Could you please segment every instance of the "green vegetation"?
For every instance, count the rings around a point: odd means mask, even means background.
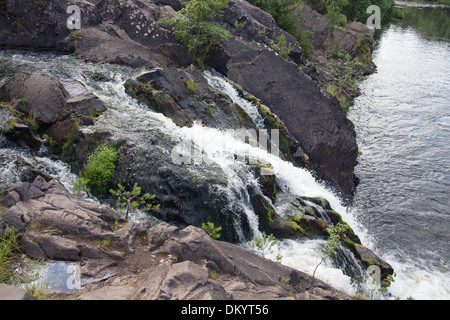
[[[280,35],[279,37],[278,35],[277,43],[276,43],[273,41],[271,41],[272,48],[279,54],[283,57],[287,57],[290,53],[292,50],[294,45],[292,44],[287,45],[286,38],[284,35]]]
[[[398,10],[396,9],[394,0],[357,0],[353,1],[345,0],[309,0],[320,13],[325,14],[329,21],[336,25],[345,26],[344,21],[352,21],[356,20],[365,23],[371,14],[372,13],[367,13],[367,8],[372,5],[375,5],[379,7],[381,12],[381,19],[389,18],[393,16],[401,17]]]
[[[189,94],[194,94],[196,92],[197,88],[197,82],[196,84],[195,80],[190,80],[182,79],[183,82],[186,86],[187,90]]]
[[[325,230],[329,233],[329,237],[327,243],[323,246],[322,250],[323,256],[319,263],[316,266],[313,273],[312,278],[313,279],[314,279],[317,268],[324,262],[326,258],[330,257],[336,250],[339,247],[341,238],[341,234],[345,232],[349,229],[349,227],[346,223],[340,222],[339,223],[328,228]]]
[[[330,75],[332,76],[332,80],[328,83],[327,90],[331,95],[337,98],[345,114],[347,115],[349,111],[350,103],[345,93],[354,96],[359,95],[359,89],[357,86],[357,82],[362,76],[359,68],[362,64],[358,58],[351,58],[349,54],[343,52],[336,46],[332,52],[332,56],[338,59],[337,63],[333,62],[330,63],[332,69]]]
[[[0,283],[5,283],[10,280],[13,275],[14,271],[11,267],[11,263],[13,262],[17,255],[17,253],[20,247],[18,241],[20,236],[18,232],[14,229],[8,228],[0,239]]]
[[[302,49],[302,55],[306,58],[311,57],[312,49],[311,32],[306,30],[302,30],[299,26],[297,14],[299,10],[299,6],[302,4],[302,0],[249,0],[249,2],[272,15],[278,26],[296,38]]]
[[[228,0],[191,0],[185,2],[186,6],[179,11],[181,17],[168,19],[164,19],[164,22],[172,26],[172,30],[177,40],[185,44],[192,55],[197,61],[199,67],[203,68],[206,60],[212,50],[220,46],[221,42],[227,40],[231,37],[231,33],[218,23],[213,20],[217,17],[220,17],[223,9],[228,6]]]
[[[146,210],[154,209],[158,210],[160,208],[160,204],[155,205],[154,200],[156,196],[148,193],[141,195],[142,192],[141,187],[139,187],[137,183],[135,183],[132,190],[130,191],[125,190],[125,187],[118,183],[118,190],[110,189],[110,193],[116,197],[117,197],[117,208],[120,210],[126,209],[125,217],[127,220],[130,210],[142,207]]]
[[[222,227],[215,227],[214,223],[210,222],[205,223],[202,224],[201,229],[202,229],[208,233],[213,239],[219,239],[220,237],[220,233],[222,229]]]
[[[82,36],[82,31],[80,30],[75,30],[71,32],[71,36],[72,36],[74,40],[77,40],[81,38]]]
[[[14,73],[14,68],[12,64],[11,59],[0,57],[0,78],[12,76]]]
[[[106,185],[110,182],[114,175],[115,167],[115,163],[118,157],[117,152],[114,146],[100,145],[89,157],[87,163],[84,167],[80,173],[80,178],[84,179],[84,181],[88,187],[92,189],[94,193],[102,194],[106,194]]]
[[[79,195],[83,192],[90,192],[90,188],[87,186],[89,181],[85,178],[79,177],[72,183],[72,190],[74,194],[74,195],[78,196]]]
[[[269,254],[275,253],[274,252],[273,247],[277,244],[278,240],[273,236],[273,234],[268,235],[270,236],[264,235],[261,239],[260,237],[256,237],[253,241],[248,241],[247,244],[254,250],[263,257],[265,257]],[[276,259],[279,262],[281,262],[282,258],[281,254],[279,253],[278,252]]]

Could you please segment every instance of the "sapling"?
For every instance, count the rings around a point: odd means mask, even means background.
[[[215,227],[214,223],[210,222],[205,223],[202,224],[201,229],[202,229],[208,233],[213,239],[219,239],[221,235],[220,234],[222,227]]]
[[[278,241],[273,235],[273,234],[268,235],[270,236],[264,235],[261,239],[260,237],[256,237],[253,241],[249,241],[247,242],[248,246],[257,252],[262,256],[264,257],[268,254],[272,253],[275,251],[271,248],[276,245]],[[281,254],[279,252],[276,258],[277,262],[281,262],[282,258]]]
[[[323,256],[320,261],[316,266],[312,275],[312,279],[314,279],[317,268],[324,262],[326,258],[330,257],[336,250],[340,246],[341,234],[347,231],[349,227],[346,223],[340,222],[339,223],[330,227],[326,229],[329,235],[327,242],[321,250],[323,254]]]
[[[141,195],[141,187],[139,187],[137,183],[135,183],[132,190],[130,191],[125,190],[125,187],[118,183],[118,190],[110,189],[110,193],[117,197],[117,206],[119,210],[126,209],[125,219],[128,220],[128,216],[131,209],[139,208],[137,207],[142,206],[146,209],[144,210],[156,209],[160,209],[160,204],[154,205],[153,201],[155,198],[155,194],[151,195],[148,193]]]

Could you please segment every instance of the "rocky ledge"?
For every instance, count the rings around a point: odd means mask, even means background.
[[[346,197],[352,197],[357,180],[353,172],[358,152],[353,125],[346,117],[339,102],[324,90],[323,82],[327,78],[325,70],[316,73],[302,57],[302,49],[296,40],[277,26],[272,16],[245,1],[237,0],[230,2],[222,17],[222,22],[234,36],[223,44],[223,48],[211,55],[207,64],[240,85],[243,89],[256,97],[282,121],[309,158],[317,177],[327,182]],[[81,1],[66,1],[58,0],[47,2],[22,0],[18,1],[6,1],[0,7],[0,47],[12,48],[41,49],[72,53],[91,61],[122,63],[141,68],[189,67],[194,61],[186,47],[177,42],[167,25],[162,22],[162,17],[174,17],[183,6],[179,0],[159,0],[105,1],[101,0]],[[318,13],[305,7],[301,14],[304,25],[313,32],[316,47],[321,38],[333,39],[328,45],[327,55],[335,43],[341,44],[343,49],[353,51],[351,56],[360,54],[355,44],[361,37],[347,37],[338,40],[339,32],[333,32],[327,24],[317,18]],[[175,110],[179,125],[189,123],[198,112],[191,116],[192,107],[186,108],[186,99],[158,105],[162,109],[169,107]],[[77,4],[81,10],[81,30],[72,33],[66,26],[67,17],[66,10],[69,4]],[[280,56],[270,45],[284,34],[292,51],[287,58]],[[165,87],[155,98],[165,98]],[[342,32],[349,35],[352,28]],[[327,65],[319,62],[317,66]],[[365,31],[360,33],[365,38]],[[305,165],[302,160],[298,165]],[[27,14],[32,10],[34,15]]]
[[[2,203],[7,209],[0,219],[0,235],[12,227],[21,232],[20,246],[23,253],[34,258],[76,262],[80,267],[82,279],[103,279],[99,281],[92,281],[73,294],[48,289],[41,291],[43,295],[54,294],[63,295],[68,299],[90,300],[95,299],[170,300],[209,299],[219,300],[238,299],[302,299],[323,300],[352,299],[348,296],[317,279],[312,279],[304,273],[264,258],[243,248],[226,242],[214,240],[203,230],[193,226],[182,229],[163,222],[155,225],[148,221],[133,223],[122,220],[116,212],[107,206],[95,204],[72,195],[56,180],[47,181],[41,176],[37,176],[33,183],[23,183],[14,187],[12,191],[3,198]],[[0,289],[0,298],[32,299],[18,288],[2,285]]]

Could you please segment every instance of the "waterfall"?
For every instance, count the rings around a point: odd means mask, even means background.
[[[259,147],[247,144],[230,131],[223,131],[213,128],[203,127],[201,123],[196,123],[190,127],[177,127],[172,120],[159,113],[154,112],[125,93],[123,82],[127,79],[137,77],[141,72],[123,66],[111,65],[95,65],[82,62],[71,56],[65,56],[14,54],[13,58],[16,62],[24,64],[33,64],[59,78],[72,78],[81,83],[102,100],[109,109],[97,120],[98,126],[113,127],[122,131],[125,136],[134,139],[143,133],[162,134],[169,136],[172,141],[179,141],[178,146],[192,142],[203,162],[216,164],[222,170],[228,181],[227,186],[214,192],[225,198],[231,211],[239,211],[245,214],[253,237],[258,237],[262,235],[258,225],[258,218],[251,205],[248,186],[261,190],[257,180],[243,161],[236,159],[235,154],[244,155],[271,165],[275,174],[277,185],[285,192],[304,197],[319,197],[327,199],[334,210],[341,214],[343,218],[364,241],[365,230],[358,224],[351,213],[341,203],[337,196],[314,178],[310,172],[294,165]],[[279,240],[277,249],[283,257],[282,263],[310,274],[321,258],[320,247],[324,240]],[[64,163],[50,159],[45,156],[39,157],[28,152],[15,149],[11,153],[16,153],[31,164],[56,177],[69,188],[71,183],[76,177]],[[263,120],[256,107],[241,97],[233,86],[223,78],[205,73],[210,86],[225,93],[236,103],[246,110],[258,126],[263,127]],[[318,270],[316,277],[350,294],[355,293],[355,286],[351,284],[351,279],[328,260]],[[4,164],[10,160],[2,163],[1,179],[14,176],[9,166]],[[100,73],[109,75],[105,81],[95,81],[88,75],[93,73]],[[188,168],[195,173],[201,174],[198,165],[193,165]],[[238,230],[241,239],[245,239],[242,232]],[[327,220],[326,213],[322,211],[323,217]],[[1,150],[1,155],[8,151]],[[90,127],[82,129],[89,131]],[[171,149],[164,152],[170,153]],[[245,241],[241,244],[245,247]]]

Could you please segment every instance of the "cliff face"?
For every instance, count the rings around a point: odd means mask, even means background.
[[[274,19],[270,15],[242,0],[231,1],[221,20],[233,34],[232,38],[223,44],[223,48],[211,55],[207,64],[228,77],[257,98],[283,121],[303,152],[309,156],[310,166],[316,173],[317,177],[327,182],[346,197],[351,197],[355,186],[355,177],[353,172],[358,152],[352,123],[346,119],[338,102],[322,89],[310,68],[299,68],[297,64],[305,62],[301,57],[301,49],[296,40],[276,26]],[[177,0],[154,0],[112,1],[97,0],[79,3],[55,0],[44,4],[40,1],[6,1],[0,12],[0,46],[10,48],[44,49],[75,53],[79,56],[89,60],[123,63],[136,67],[156,67],[187,66],[194,62],[186,48],[177,41],[161,20],[163,16],[174,16],[181,6]],[[69,15],[65,11],[70,3],[80,5],[82,30],[73,33],[65,26]],[[276,42],[279,35],[284,35],[292,49],[288,57],[283,58],[271,48],[271,43]],[[302,13],[306,21],[310,21],[306,8]],[[302,159],[296,163],[301,166],[306,165]],[[321,40],[322,33],[318,34],[316,42]],[[298,150],[289,150],[292,155]]]

